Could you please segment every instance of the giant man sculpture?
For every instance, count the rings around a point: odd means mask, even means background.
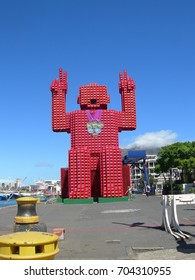
[[[71,112],[66,112],[66,97],[68,85],[67,80],[67,73],[59,68],[59,78],[53,81],[50,88],[52,93],[52,129],[56,132],[65,132],[70,133],[71,139],[71,148],[69,151],[69,165],[68,169],[61,169],[62,192],[62,197],[75,198],[121,197],[125,193],[123,176],[122,153],[119,147],[118,133],[124,130],[132,130],[136,129],[135,87],[133,79],[127,76],[127,72],[125,71],[119,75],[119,91],[121,95],[122,111],[119,111],[107,109],[107,106],[110,101],[110,96],[108,95],[106,86],[95,84],[95,83],[80,87],[77,102],[80,106],[80,110],[76,110]]]

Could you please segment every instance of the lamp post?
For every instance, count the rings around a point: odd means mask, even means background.
[[[171,194],[173,194],[173,190],[172,177],[172,168],[170,168],[170,182],[171,190]]]

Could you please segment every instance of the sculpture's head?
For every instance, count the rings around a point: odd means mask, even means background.
[[[90,85],[82,86],[79,89],[79,95],[77,101],[78,104],[80,104],[80,108],[83,110],[88,109],[107,109],[107,105],[110,101],[110,96],[108,95],[106,86],[104,86],[96,84],[88,84]]]

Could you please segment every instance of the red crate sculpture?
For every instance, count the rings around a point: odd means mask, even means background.
[[[53,81],[50,88],[52,93],[52,129],[56,132],[66,132],[71,134],[71,148],[69,151],[69,169],[61,168],[62,197],[75,198],[122,197],[126,188],[127,182],[127,174],[123,181],[124,174],[130,173],[122,167],[122,152],[119,147],[118,132],[125,130],[132,130],[136,129],[135,87],[133,79],[127,76],[127,72],[125,71],[119,75],[119,91],[121,95],[122,111],[108,110],[107,106],[110,101],[110,97],[107,92],[107,87],[103,85],[99,85],[95,83],[80,87],[77,102],[80,106],[80,110],[76,110],[69,113],[66,112],[66,97],[68,85],[67,80],[67,73],[59,68],[59,78]]]

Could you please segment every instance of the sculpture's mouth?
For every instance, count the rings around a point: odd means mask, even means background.
[[[96,99],[92,99],[90,100],[91,104],[96,104],[97,102],[97,100]]]

